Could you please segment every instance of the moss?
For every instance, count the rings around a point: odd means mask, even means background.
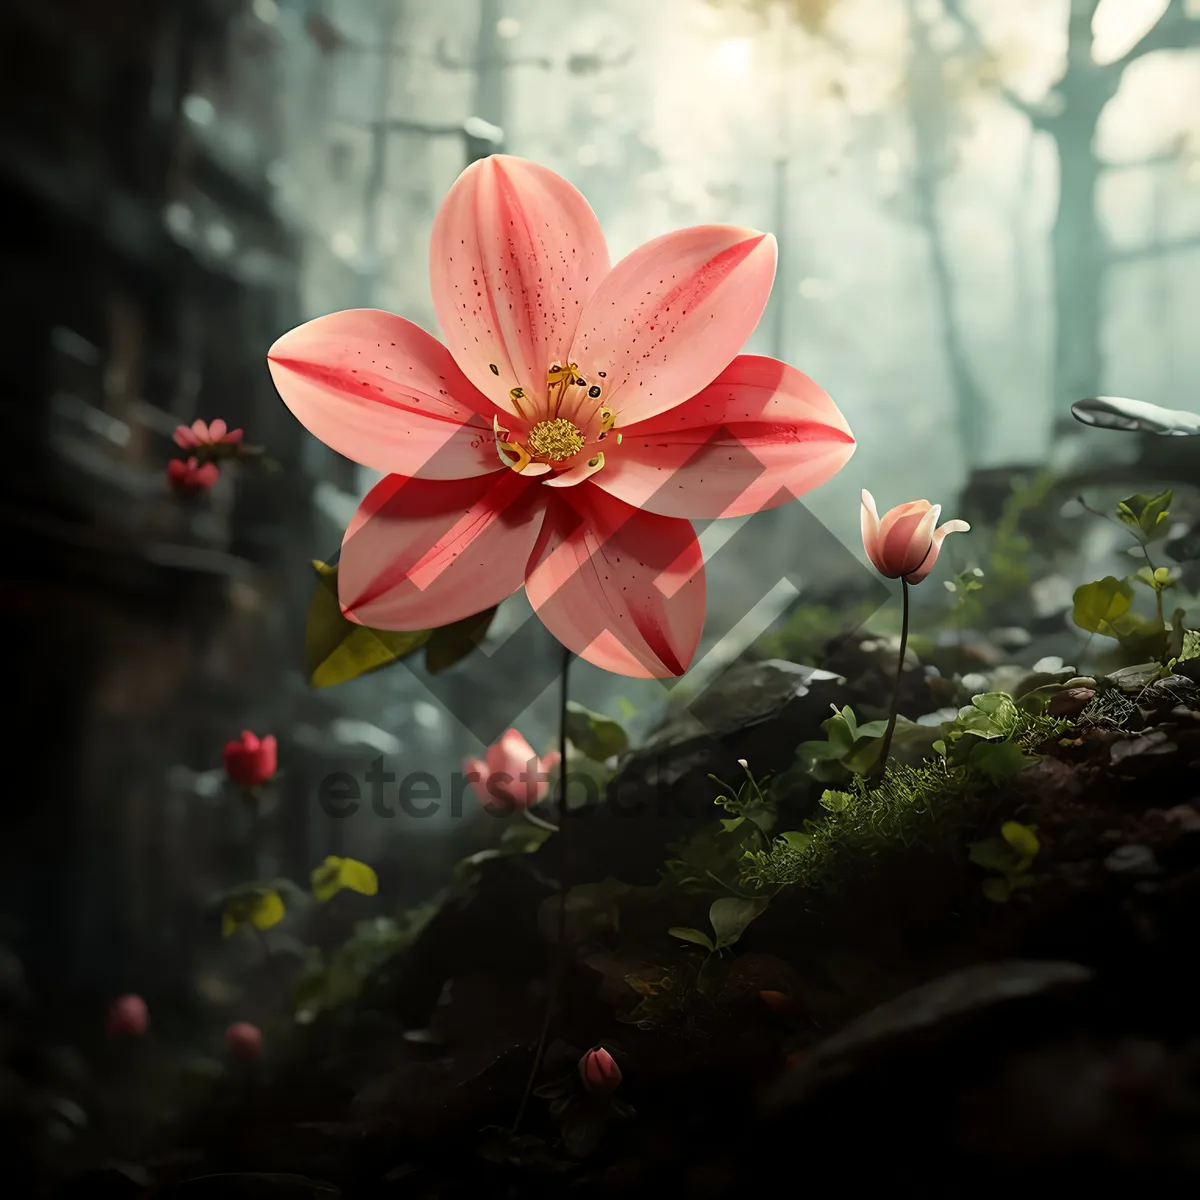
[[[976,700],[995,700],[986,710],[966,707],[955,725],[978,732],[980,723],[990,721],[1004,736],[991,741],[961,733],[945,752],[914,766],[891,761],[877,783],[856,775],[843,790],[827,790],[822,796],[823,818],[805,822],[805,830],[781,835],[763,850],[747,850],[740,862],[740,885],[746,889],[776,891],[785,887],[818,888],[828,886],[860,868],[863,862],[891,851],[921,847],[958,855],[964,838],[976,834],[996,806],[996,785],[1031,761],[1023,754],[1043,746],[1060,732],[1063,723],[1042,713],[1025,711],[999,693]],[[1001,773],[995,769],[999,761],[1007,764]],[[996,753],[1008,745],[1009,755]],[[959,732],[952,726],[949,739]]]

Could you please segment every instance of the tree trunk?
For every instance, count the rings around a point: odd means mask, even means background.
[[[909,0],[909,18],[913,49],[909,73],[908,104],[914,151],[913,193],[918,221],[926,235],[935,297],[942,329],[943,347],[955,404],[956,424],[964,464],[968,471],[980,464],[987,435],[987,398],[974,372],[956,313],[954,279],[938,210],[938,187],[949,156],[946,98],[942,85],[941,63],[930,42],[926,26],[917,13],[915,0]]]

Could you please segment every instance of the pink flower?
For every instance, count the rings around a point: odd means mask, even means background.
[[[201,447],[211,447],[219,445],[235,445],[242,442],[243,436],[243,429],[228,430],[226,422],[219,418],[208,424],[201,420],[196,420],[191,426],[179,425],[176,429],[173,436],[175,443],[182,449],[189,450]]]
[[[352,310],[317,318],[281,337],[268,353],[270,369],[282,397],[305,427],[339,453],[388,475],[367,496],[346,532],[339,561],[339,599],[348,618],[372,627],[403,631],[442,626],[497,603],[523,586],[543,622],[568,648],[599,667],[635,677],[682,675],[694,655],[705,617],[703,557],[690,520],[742,515],[781,505],[832,477],[856,446],[842,415],[819,385],[782,361],[739,353],[767,304],[775,269],[775,239],[747,229],[709,224],[673,232],[644,244],[612,268],[599,223],[582,195],[544,166],[497,154],[468,166],[447,194],[434,223],[431,251],[432,295],[446,345],[402,317],[375,310]]]
[[[128,994],[116,998],[111,1004],[107,1014],[106,1029],[108,1036],[113,1037],[142,1036],[147,1031],[149,1020],[148,1006],[141,996],[134,994]]]
[[[879,517],[874,499],[868,491],[863,490],[861,519],[863,543],[868,557],[879,572],[889,578],[904,578],[908,584],[918,584],[929,574],[936,562],[945,536],[950,533],[970,530],[969,524],[961,520],[952,520],[935,529],[941,510],[941,505],[932,505],[926,500],[912,501],[896,507]]]
[[[232,1058],[242,1061],[254,1061],[261,1057],[263,1048],[263,1036],[259,1027],[247,1022],[235,1022],[228,1027],[225,1034],[225,1040],[227,1051]]]
[[[548,792],[550,774],[560,761],[559,751],[552,751],[539,758],[525,739],[516,729],[510,729],[486,751],[486,760],[470,757],[464,765],[467,776],[486,807],[510,811],[514,808],[524,809],[541,801]]]
[[[259,739],[252,731],[244,730],[239,741],[228,742],[223,753],[224,768],[230,780],[241,786],[249,788],[259,786],[273,777],[277,769],[277,741],[272,734]]]
[[[601,1047],[596,1047],[585,1054],[579,1061],[579,1073],[585,1089],[594,1096],[605,1097],[611,1094],[622,1081],[622,1073],[619,1067],[608,1051]]]
[[[167,467],[167,476],[169,484],[177,493],[192,494],[210,490],[215,484],[219,476],[219,469],[213,462],[200,465],[195,457],[191,457],[186,461],[179,459],[170,460]]]

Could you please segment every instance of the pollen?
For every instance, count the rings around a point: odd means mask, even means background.
[[[579,452],[584,447],[584,439],[578,427],[572,422],[563,417],[539,422],[530,429],[526,439],[527,446],[536,456],[552,461],[561,461],[570,457]]]

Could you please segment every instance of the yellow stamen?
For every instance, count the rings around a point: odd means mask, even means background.
[[[497,441],[497,449],[502,461],[515,471],[520,472],[531,460],[530,454],[518,443]]]
[[[552,420],[542,421],[534,425],[527,435],[527,444],[534,454],[551,461],[561,461],[570,457],[579,452],[584,447],[584,440],[581,432],[575,424],[564,418],[557,418]]]
[[[602,406],[601,411],[601,431],[607,433],[612,429],[615,423],[615,416],[612,410]]]

